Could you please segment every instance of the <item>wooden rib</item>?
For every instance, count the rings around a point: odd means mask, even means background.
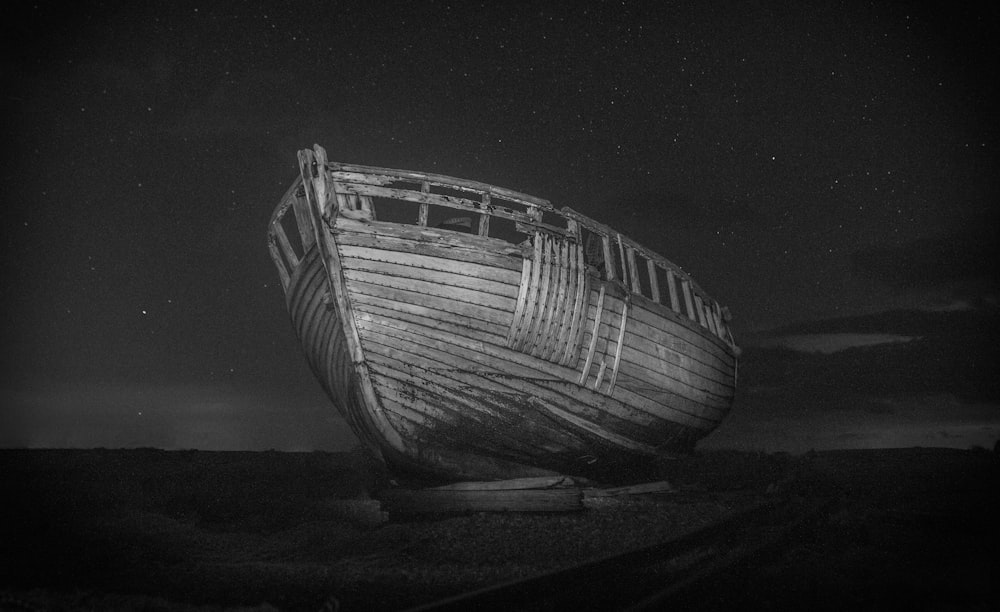
[[[514,343],[508,346],[516,350],[522,350],[528,337],[528,331],[534,316],[542,271],[543,260],[542,253],[542,240],[537,235],[534,241],[534,256],[532,260],[532,269],[528,294],[526,300],[526,306],[523,311],[521,319],[512,322],[512,330],[517,329],[514,333]]]
[[[543,314],[549,292],[553,266],[550,255],[551,241],[547,234],[537,233],[535,238],[540,237],[543,244],[542,251],[543,255],[542,270],[542,278],[539,284],[539,292],[537,300],[532,307],[534,318],[525,339],[524,352],[529,352],[537,340],[543,320]]]
[[[571,318],[574,304],[570,302],[577,295],[577,263],[576,256],[577,248],[575,244],[567,243],[565,258],[565,280],[560,289],[559,307],[556,312],[556,317],[552,334],[551,347],[545,358],[551,361],[561,362],[567,345],[570,341]]]
[[[571,321],[571,327],[569,335],[570,340],[567,344],[560,365],[573,366],[579,358],[579,350],[584,332],[590,294],[589,287],[589,277],[586,271],[586,265],[582,246],[578,244],[576,249],[577,255],[577,290],[574,302],[574,310]]]
[[[524,259],[522,263],[522,271],[516,308],[513,317],[512,323],[508,331],[506,342],[507,347],[513,347],[517,338],[518,324],[524,317],[525,310],[527,306],[527,297],[531,276],[532,260]]]
[[[558,334],[560,322],[560,315],[565,306],[566,282],[569,269],[567,258],[568,251],[566,241],[556,239],[553,244],[554,252],[553,264],[558,268],[558,275],[553,275],[553,290],[550,294],[549,304],[546,310],[544,329],[540,331],[539,350],[535,355],[548,360],[555,347],[553,346],[557,339],[553,334]]]
[[[629,306],[630,302],[626,299],[623,304],[619,334],[616,349],[613,369],[607,392],[610,395],[613,391],[617,380],[621,359],[625,332],[628,319]]]
[[[586,360],[580,376],[579,384],[583,386],[589,376],[589,372],[592,364],[599,335],[599,330],[603,311],[603,307],[606,293],[604,285],[601,284],[594,320],[593,330],[591,334],[591,339]]]
[[[570,302],[577,295],[577,277],[576,244],[566,244],[566,253],[565,260],[566,264],[565,281],[562,287],[559,307],[556,312],[557,319],[554,323],[550,349],[544,357],[549,360],[561,363],[570,339],[571,325],[571,320],[574,304]]]
[[[594,385],[594,391],[598,390],[603,380],[607,365],[606,361],[602,360],[598,370]]]

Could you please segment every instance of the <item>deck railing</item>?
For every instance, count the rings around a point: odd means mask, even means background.
[[[735,345],[728,323],[729,313],[697,285],[680,267],[617,231],[567,207],[557,210],[546,200],[493,185],[436,174],[336,163],[327,163],[328,179],[331,185],[337,209],[357,218],[410,224],[421,227],[461,227],[464,232],[484,237],[497,238],[516,244],[537,231],[567,238],[584,245],[586,263],[592,272],[619,285],[632,294],[661,305],[707,330],[729,344]],[[301,179],[287,191],[273,214],[269,228],[269,247],[285,288],[304,254],[314,241]],[[466,214],[461,224],[452,223],[455,210]],[[290,208],[295,211],[294,218],[286,214]]]

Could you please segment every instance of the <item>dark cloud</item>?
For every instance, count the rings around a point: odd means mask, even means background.
[[[919,289],[973,280],[995,281],[999,278],[998,271],[998,226],[990,220],[972,228],[938,237],[920,239],[894,247],[878,247],[860,250],[852,254],[852,268],[854,276],[859,279],[874,280],[898,289]]]

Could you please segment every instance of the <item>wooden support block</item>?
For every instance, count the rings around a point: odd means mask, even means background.
[[[390,516],[422,514],[477,512],[562,512],[579,511],[583,509],[582,494],[579,488],[572,487],[537,489],[450,489],[394,490],[384,491],[379,495],[384,509]]]

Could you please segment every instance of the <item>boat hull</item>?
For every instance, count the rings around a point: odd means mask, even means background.
[[[472,245],[443,244],[433,232],[412,232],[410,228],[340,219],[333,237],[344,275],[334,284],[350,304],[365,363],[352,364],[343,325],[333,304],[327,273],[313,247],[302,260],[287,294],[289,312],[314,374],[354,431],[396,469],[447,478],[512,478],[553,472],[594,476],[618,473],[668,452],[684,451],[716,427],[731,406],[736,362],[723,343],[706,336],[679,317],[664,315],[662,306],[629,300],[613,286],[605,287],[596,340],[592,342],[601,290],[598,282],[587,288],[586,311],[576,355],[564,365],[509,347],[508,337],[515,320],[525,260]],[[607,394],[607,376],[597,386],[598,368],[616,355],[622,312],[628,300],[631,315],[625,323],[620,371],[614,390]],[[382,414],[403,443],[394,445],[385,441],[372,414]],[[367,369],[378,405],[367,403],[356,368]],[[591,343],[600,359],[592,359],[583,384],[579,383]]]
[[[731,407],[735,392],[738,351],[729,332],[727,313],[674,264],[620,234],[569,209],[555,211],[546,201],[479,183],[435,175],[326,163],[324,150],[299,152],[302,180],[291,187],[272,216],[268,242],[280,276],[293,326],[314,374],[359,439],[394,470],[442,479],[469,480],[516,478],[556,473],[595,477],[606,481],[627,480],[665,454],[687,451],[720,423]],[[428,221],[433,207],[478,214],[478,229],[453,217],[435,227]],[[392,213],[390,202],[401,202],[420,213],[401,222],[377,219],[376,211]],[[501,235],[491,223],[509,222],[517,232]],[[597,252],[585,252],[596,236]]]

